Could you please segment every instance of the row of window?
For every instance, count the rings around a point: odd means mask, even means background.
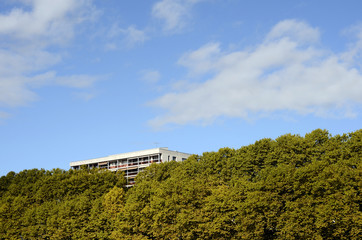
[[[147,156],[135,158],[125,159],[114,160],[107,162],[88,164],[89,169],[90,168],[96,168],[94,167],[105,168],[110,169],[127,167],[136,165],[147,164],[157,162],[161,162],[161,159],[158,157],[161,155],[153,155],[151,156]],[[172,161],[177,161],[177,157],[176,156],[172,156]],[[79,166],[74,166],[73,169],[78,169],[81,167]],[[170,161],[170,155],[168,155],[168,161]],[[182,158],[182,162],[186,160],[186,158]]]

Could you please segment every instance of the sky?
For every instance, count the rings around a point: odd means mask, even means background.
[[[0,8],[0,177],[11,171],[19,172],[25,169],[41,168],[49,170],[56,168],[69,170],[69,162],[158,147],[195,154],[212,151],[225,147],[239,148],[264,138],[274,139],[287,133],[303,135],[319,128],[327,129],[331,135],[349,133],[362,128],[362,2],[358,0],[339,1],[335,0],[274,0],[161,0],[155,1],[81,0],[1,0]]]

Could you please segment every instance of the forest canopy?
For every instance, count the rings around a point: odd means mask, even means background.
[[[215,152],[206,152],[201,155],[194,155],[183,162],[170,162],[151,165],[137,176],[135,187],[125,188],[126,182],[123,173],[96,169],[67,170],[55,169],[50,171],[34,169],[17,173],[11,172],[0,178],[0,239],[357,239],[362,239],[362,207],[361,190],[362,130],[346,134],[333,136],[326,130],[317,129],[303,136],[287,134],[274,139],[261,139],[253,144],[236,149],[223,148]]]

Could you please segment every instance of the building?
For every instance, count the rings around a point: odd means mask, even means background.
[[[153,149],[143,150],[139,151],[117,154],[104,157],[72,162],[70,164],[71,169],[78,169],[82,166],[86,166],[89,168],[100,168],[107,169],[111,171],[124,171],[129,187],[135,183],[134,179],[138,173],[142,171],[153,163],[157,163],[173,161],[183,161],[187,159],[192,154],[183,153],[176,151],[172,151],[167,148],[155,148]]]

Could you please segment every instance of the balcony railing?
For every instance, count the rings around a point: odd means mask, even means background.
[[[138,174],[138,172],[133,172],[135,173],[128,173],[127,176],[134,176]]]
[[[138,161],[133,161],[137,159],[132,159],[132,161],[128,162],[127,163],[123,160],[117,163],[116,161],[108,162],[110,163],[103,162],[99,164],[96,164],[88,165],[89,168],[93,168],[96,167],[104,169],[115,169],[139,166],[140,165],[150,164],[155,163],[162,162],[162,160],[158,157],[154,157],[152,156],[148,158],[139,158]],[[77,166],[73,168],[76,169],[76,167],[80,168],[80,166]]]

